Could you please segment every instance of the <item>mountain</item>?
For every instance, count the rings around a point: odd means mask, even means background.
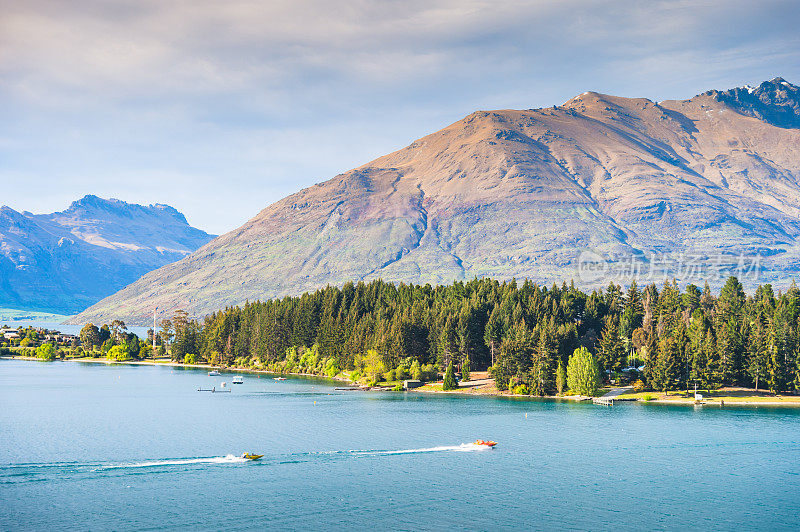
[[[47,214],[20,213],[6,206],[0,207],[0,307],[50,311],[65,314],[78,312],[120,289],[154,269],[183,258],[214,237],[190,226],[184,216],[172,207],[160,204],[145,206],[87,195],[62,212]]]
[[[182,260],[152,272],[78,316],[76,322],[117,317],[142,320],[157,303],[165,315],[180,307],[197,316],[230,304],[302,292],[326,285],[377,278],[416,283],[442,283],[482,276],[528,278],[545,284],[573,280],[587,287],[627,282],[638,267],[639,283],[670,278],[719,285],[719,279],[743,265],[747,283],[790,280],[800,269],[800,131],[798,127],[798,88],[778,77],[756,87],[706,92],[690,99],[658,102],[586,92],[550,109],[479,111],[400,150],[273,203],[241,227],[218,238]]]

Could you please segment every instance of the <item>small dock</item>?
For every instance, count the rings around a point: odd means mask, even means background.
[[[231,390],[218,390],[217,391],[215,387],[214,388],[208,389],[198,388],[198,392],[222,393],[231,393]]]
[[[600,397],[596,397],[592,398],[592,400],[593,404],[607,406],[613,406],[615,398],[611,397],[602,396]]]

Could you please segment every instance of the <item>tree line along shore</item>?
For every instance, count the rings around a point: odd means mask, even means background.
[[[681,291],[675,281],[640,288],[634,283],[625,289],[611,282],[607,288],[586,293],[566,283],[548,288],[534,283],[480,279],[438,287],[399,284],[377,281],[325,288],[302,296],[251,302],[215,312],[198,321],[180,310],[143,340],[128,332],[121,320],[99,327],[88,323],[80,333],[78,345],[54,346],[53,354],[36,352],[47,342],[25,348],[19,344],[0,348],[47,359],[56,356],[95,356],[119,361],[153,358],[152,344],[155,333],[156,356],[170,357],[173,361],[265,370],[280,373],[302,373],[329,376],[345,375],[353,381],[374,384],[413,379],[432,381],[445,376],[443,388],[454,385],[446,376],[468,380],[470,371],[488,370],[497,391],[525,395],[548,396],[570,393],[569,364],[580,352],[584,373],[596,370],[596,386],[630,383],[638,393],[699,389],[713,391],[726,386],[793,394],[800,390],[800,291],[794,284],[778,294],[767,283],[748,296],[736,277],[730,277],[718,294],[689,284]]]

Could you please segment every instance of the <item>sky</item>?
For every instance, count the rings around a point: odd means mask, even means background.
[[[708,89],[725,89],[779,77],[800,84],[800,4],[796,0],[642,1],[561,0],[491,2],[467,0],[351,1],[308,0],[226,1],[0,0],[0,204],[37,213],[59,211],[87,193],[143,204],[166,203],[183,212],[192,225],[218,235],[236,228],[274,201],[402,147],[479,109],[534,108],[557,105],[586,90],[656,100],[689,98]]]

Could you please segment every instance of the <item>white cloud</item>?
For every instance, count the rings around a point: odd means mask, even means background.
[[[657,99],[687,97],[707,88],[757,82],[772,75],[800,78],[800,55],[795,25],[800,11],[795,1],[767,0],[757,4],[740,0],[654,2],[574,0],[488,2],[471,0],[349,1],[129,1],[77,0],[73,2],[0,0],[0,95],[8,115],[0,124],[0,179],[14,183],[57,183],[124,198],[135,175],[158,191],[146,201],[172,203],[202,227],[217,232],[228,230],[286,192],[324,179],[402,145],[479,108],[535,107],[560,103],[587,89]],[[0,202],[26,209],[29,194],[0,198]],[[191,179],[210,184],[217,178],[224,188],[185,186]],[[202,205],[238,202],[243,208],[217,210]],[[63,193],[51,191],[51,210],[62,207]]]

